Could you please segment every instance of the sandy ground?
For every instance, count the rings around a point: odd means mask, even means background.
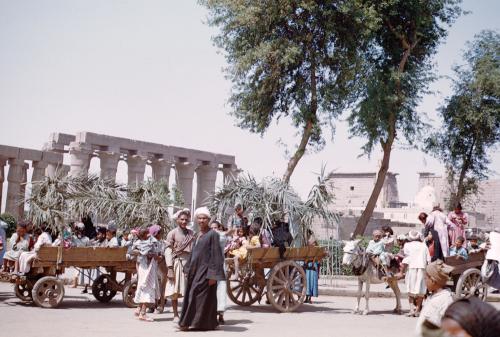
[[[58,335],[74,337],[107,336],[134,337],[143,335],[150,337],[174,334],[202,334],[212,336],[297,336],[305,337],[338,336],[342,337],[377,336],[392,337],[411,336],[417,319],[391,314],[395,299],[385,298],[376,298],[371,300],[370,305],[371,312],[368,316],[352,315],[351,311],[356,299],[348,297],[320,296],[313,305],[305,304],[296,312],[284,314],[276,311],[270,306],[265,304],[248,307],[230,306],[225,316],[227,324],[216,331],[206,332],[176,332],[176,326],[173,322],[170,307],[164,314],[151,314],[155,321],[150,323],[139,321],[133,317],[133,310],[125,307],[119,294],[108,304],[99,303],[90,295],[81,294],[81,289],[72,289],[66,286],[66,295],[60,307],[56,309],[42,309],[30,304],[24,304],[14,296],[11,284],[0,283],[0,324],[2,331],[1,336],[20,337],[36,336],[41,337]],[[403,309],[408,310],[408,305],[403,300]],[[500,304],[496,303],[495,307],[500,308]]]

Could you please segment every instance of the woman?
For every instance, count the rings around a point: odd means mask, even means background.
[[[27,231],[28,223],[23,221],[17,225],[16,232],[12,236],[9,241],[11,249],[4,254],[3,271],[9,271],[14,265],[14,272],[18,273],[18,261],[21,254],[29,251],[30,237]]]
[[[448,219],[455,225],[449,228],[449,233],[450,243],[455,243],[456,239],[460,237],[466,238],[465,229],[468,225],[468,214],[462,211],[462,207],[460,203],[458,203],[453,211],[448,214]],[[464,246],[466,246],[468,242],[464,242]]]
[[[432,262],[438,260],[444,260],[444,255],[442,249],[440,240],[439,235],[435,229],[434,230],[433,224],[428,224],[427,221],[428,215],[423,212],[419,214],[418,218],[424,226],[424,240],[428,247]]]
[[[475,337],[496,337],[500,336],[500,311],[496,310],[492,305],[488,304],[473,296],[466,299],[461,299],[450,305],[444,314],[441,324],[441,328],[446,332],[452,336]]]
[[[308,261],[305,268],[306,276],[306,298],[304,302],[307,303],[312,304],[311,297],[318,297],[318,283],[320,266],[319,262],[315,261],[316,262]],[[307,235],[307,246],[317,246],[317,241],[312,230],[308,229],[306,233]]]

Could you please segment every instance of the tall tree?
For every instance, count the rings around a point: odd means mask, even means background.
[[[453,86],[454,92],[439,110],[443,123],[442,127],[426,141],[426,149],[445,164],[450,188],[449,209],[453,207],[478,191],[478,181],[487,178],[489,172],[488,165],[490,163],[489,150],[500,143],[500,34],[493,31],[482,31],[473,42],[468,44],[468,48],[464,55],[465,65],[453,67],[456,75]]]
[[[239,127],[263,135],[274,120],[278,122],[283,117],[291,117],[294,127],[300,130],[300,140],[288,163],[283,179],[287,184],[298,163],[305,153],[308,146],[320,149],[324,146],[323,130],[325,126],[333,126],[333,120],[358,97],[361,69],[363,65],[359,52],[366,38],[366,28],[370,26],[370,16],[364,17],[358,1],[341,0],[321,1],[272,0],[262,1],[236,0],[204,0],[200,2],[209,9],[209,23],[221,29],[215,40],[216,45],[224,50],[228,64],[227,73],[233,84],[230,102]]]
[[[362,99],[348,118],[351,135],[364,137],[368,140],[362,149],[364,154],[370,155],[378,143],[381,147],[383,156],[374,187],[364,211],[357,224],[354,235],[363,235],[372,215],[389,169],[391,152],[396,139],[404,139],[412,145],[423,123],[421,116],[416,112],[416,108],[428,84],[433,79],[431,58],[440,42],[446,35],[446,26],[451,24],[461,12],[459,0],[367,0],[362,2],[378,20],[378,26],[373,29],[373,40],[366,57],[371,66],[366,78],[366,83]]]

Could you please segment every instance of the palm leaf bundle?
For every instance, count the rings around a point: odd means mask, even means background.
[[[170,225],[168,209],[174,205],[174,200],[171,199],[169,190],[165,181],[148,181],[138,185],[126,186],[107,179],[102,179],[93,174],[76,176],[65,176],[57,175],[53,178],[47,177],[43,180],[38,182],[33,182],[31,195],[25,202],[30,206],[29,217],[36,225],[46,221],[51,228],[56,230],[70,221],[89,215],[102,222],[115,221],[118,227],[122,229],[153,224],[158,224],[168,230]],[[174,193],[176,205],[180,203],[177,194]]]
[[[262,216],[264,228],[270,228],[275,220],[289,221],[292,233],[296,239],[303,240],[307,229],[311,228],[313,221],[319,218],[324,221],[337,225],[339,221],[338,215],[329,209],[333,201],[333,196],[329,191],[328,185],[330,178],[326,177],[323,167],[317,184],[313,186],[305,203],[290,185],[278,178],[268,177],[259,182],[250,175],[241,175],[234,179],[211,195],[209,199],[211,211],[216,215],[218,219],[224,220],[233,210],[236,204],[242,204],[253,218]]]

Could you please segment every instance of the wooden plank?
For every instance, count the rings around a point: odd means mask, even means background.
[[[95,262],[103,262],[101,261],[116,262],[120,262],[127,261],[126,256],[127,248],[125,247],[112,248],[98,247],[71,247],[73,248],[63,249],[63,253],[62,258],[65,263]],[[45,262],[57,262],[57,255],[58,247],[41,247],[38,253],[38,260]]]

